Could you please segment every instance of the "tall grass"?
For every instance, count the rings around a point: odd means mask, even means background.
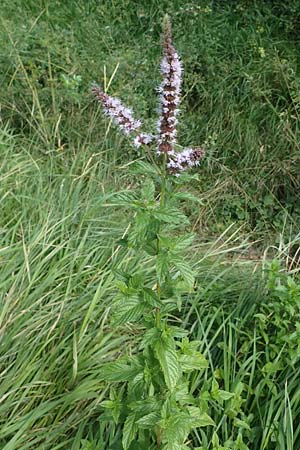
[[[1,268],[0,272],[1,300],[0,328],[1,332],[0,442],[2,448],[54,448],[54,443],[68,442],[70,432],[93,416],[107,388],[96,378],[102,359],[112,358],[127,341],[129,337],[112,335],[107,324],[107,316],[113,294],[111,283],[112,276],[110,266],[112,259],[117,263],[119,257],[113,243],[122,230],[119,216],[103,205],[103,197],[109,175],[101,167],[105,165],[99,153],[94,159],[87,155],[77,155],[72,162],[65,159],[63,168],[61,155],[51,158],[42,156],[34,157],[24,148],[14,146],[15,139],[4,129],[1,135],[1,197],[2,203],[1,226]]]

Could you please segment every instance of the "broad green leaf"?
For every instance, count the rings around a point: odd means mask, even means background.
[[[157,412],[161,410],[162,402],[157,397],[153,396],[149,397],[142,400],[138,400],[130,403],[129,404],[128,406],[133,413],[136,413],[137,417],[145,416],[153,412]]]
[[[135,438],[138,430],[138,426],[136,422],[136,415],[134,414],[129,414],[126,419],[125,424],[124,422],[123,434],[122,443],[124,450],[128,450],[130,446],[130,445]]]
[[[173,224],[184,224],[188,223],[188,219],[187,218],[180,210],[173,208],[163,207],[165,208],[159,208],[152,210],[152,216],[154,217],[162,222]]]
[[[235,417],[233,422],[234,426],[238,427],[236,428],[241,428],[245,429],[249,431],[251,431],[251,429],[248,423],[242,420]]]
[[[135,193],[131,191],[123,190],[125,191],[121,191],[109,194],[106,196],[107,206],[122,206],[129,207],[132,202],[136,201],[137,197]]]
[[[208,363],[205,357],[199,352],[195,352],[194,354],[190,355],[186,355],[184,354],[179,356],[179,363],[181,368],[184,372],[188,372],[194,370],[199,370],[204,369],[208,367]]]
[[[176,448],[176,445],[183,445],[192,430],[191,421],[189,414],[185,411],[177,410],[173,410],[171,415],[165,419],[161,421],[161,426],[163,430],[163,442],[167,444],[173,446],[170,448]]]
[[[99,371],[98,378],[102,380],[114,382],[123,382],[131,380],[144,369],[138,366],[139,365],[128,364],[127,361],[123,361],[119,360],[119,361],[107,363],[103,365]]]
[[[156,177],[160,174],[159,173],[157,169],[154,165],[144,161],[136,161],[130,166],[130,170],[132,173],[144,175],[146,174],[152,177]]]
[[[120,325],[125,323],[138,321],[142,315],[145,310],[145,306],[137,294],[130,297],[123,297],[120,301],[116,302],[114,306],[113,317],[113,321],[115,325]]]
[[[193,242],[195,239],[195,234],[188,234],[176,238],[174,249],[176,251],[181,251],[185,249],[190,248],[193,243]]]
[[[231,393],[227,391],[220,389],[219,389],[217,394],[216,396],[216,400],[220,400],[225,401],[231,399],[234,395],[234,393]]]
[[[194,285],[195,279],[195,275],[188,263],[181,258],[177,257],[172,259],[172,263],[175,267],[180,273],[180,275],[184,278],[186,282],[188,282],[191,287]]]
[[[161,307],[162,305],[162,303],[157,294],[153,289],[148,288],[144,287],[143,290],[143,294],[144,302],[149,305],[153,307]]]
[[[150,345],[153,346],[153,345],[160,337],[160,330],[157,328],[151,328],[145,332],[142,339],[141,344],[140,343],[141,348],[144,348]]]
[[[186,200],[198,203],[198,204],[203,205],[203,203],[201,199],[193,194],[189,192],[177,192],[173,194],[172,197],[177,199],[180,200]]]
[[[169,274],[169,256],[167,253],[161,252],[157,255],[156,260],[156,270],[158,278],[159,283],[162,283],[167,275]]]
[[[201,409],[197,407],[192,406],[188,406],[187,409],[189,412],[191,420],[191,427],[194,428],[210,426],[214,426],[216,425],[212,418],[206,413],[203,413]]]
[[[162,450],[190,450],[192,449],[188,446],[184,444],[172,443],[173,444],[168,444],[164,446]]]
[[[216,432],[214,432],[212,438],[212,444],[213,446],[218,448],[220,444],[219,439],[219,438]]]
[[[107,401],[103,401],[99,404],[103,407],[110,410],[115,423],[117,424],[122,408],[123,405],[122,404],[119,400],[105,400]]]
[[[161,415],[160,413],[156,411],[157,412],[152,412],[144,416],[137,421],[138,426],[141,428],[148,429],[149,427],[153,427],[158,424],[158,423],[161,419]]]
[[[154,345],[155,354],[160,364],[164,377],[167,386],[171,391],[175,387],[180,376],[180,371],[176,349],[174,340],[171,336],[162,335],[158,341]]]
[[[142,187],[141,192],[143,198],[149,202],[154,201],[155,199],[155,186],[152,180],[145,180],[145,182]]]

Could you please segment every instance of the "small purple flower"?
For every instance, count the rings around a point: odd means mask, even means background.
[[[176,141],[176,130],[178,110],[178,106],[180,102],[180,92],[182,68],[178,55],[172,44],[171,29],[171,24],[169,18],[167,17],[164,24],[163,57],[161,64],[161,72],[163,75],[163,80],[159,88],[161,107],[161,115],[158,122],[158,153],[173,154]]]
[[[95,95],[98,100],[102,105],[105,113],[107,115],[121,128],[123,132],[127,135],[139,129],[142,124],[140,120],[134,120],[132,111],[128,108],[122,105],[119,99],[110,96],[102,91],[100,87],[94,84],[92,91]]]
[[[183,171],[189,168],[199,165],[200,161],[204,156],[205,152],[203,148],[198,147],[194,148],[187,148],[182,151],[171,156],[167,164],[167,168],[168,168],[170,173],[177,176]]]
[[[147,145],[151,143],[155,138],[153,135],[146,134],[140,133],[142,134],[139,134],[135,137],[134,142],[135,147],[138,148],[142,145]]]

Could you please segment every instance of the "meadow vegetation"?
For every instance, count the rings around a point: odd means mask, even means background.
[[[111,420],[104,405],[112,398],[111,383],[99,375],[107,362],[135,354],[144,333],[142,324],[123,323],[116,327],[112,325],[112,307],[117,292],[115,280],[121,269],[134,274],[142,266],[146,279],[153,272],[148,259],[122,244],[130,229],[133,215],[125,200],[138,194],[142,175],[131,169],[138,160],[142,164],[146,157],[110,124],[89,92],[94,80],[135,110],[149,132],[155,129],[157,118],[157,87],[160,83],[161,21],[166,11],[172,16],[174,40],[184,66],[179,138],[188,145],[196,144],[206,147],[206,157],[187,184],[190,198],[181,203],[196,239],[187,256],[195,277],[195,288],[183,295],[180,311],[173,312],[172,323],[201,343],[199,349],[208,365],[189,374],[189,388],[214,423],[191,431],[187,448],[206,450],[291,450],[300,448],[299,342],[300,288],[298,283],[300,198],[299,153],[300,58],[299,37],[299,1],[176,1],[108,1],[4,0],[1,8],[0,53],[0,239],[0,448],[6,450],[122,450],[122,427]],[[133,442],[129,450],[141,449],[141,444]],[[122,390],[122,382],[115,387],[116,395]],[[194,203],[191,193],[200,200]]]

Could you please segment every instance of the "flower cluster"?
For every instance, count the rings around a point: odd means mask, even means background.
[[[127,135],[139,129],[142,123],[140,120],[134,120],[132,111],[128,108],[123,106],[119,99],[110,96],[103,92],[102,91],[99,86],[95,85],[91,88],[96,97],[103,107],[104,113],[108,115],[122,130]]]
[[[147,145],[155,141],[157,145],[157,151],[158,155],[164,154],[167,155],[167,167],[171,174],[178,175],[184,170],[191,167],[197,166],[204,155],[203,149],[199,148],[187,148],[180,152],[175,152],[177,116],[179,112],[178,106],[180,102],[180,92],[182,77],[182,69],[179,57],[172,43],[171,24],[167,15],[164,22],[163,49],[163,58],[161,64],[161,72],[163,76],[162,82],[158,89],[160,97],[160,116],[158,121],[157,132],[156,136],[139,132],[142,120],[135,120],[132,111],[128,108],[122,105],[119,99],[110,96],[102,91],[98,85],[93,86],[92,91],[96,98],[102,105],[104,111],[121,129],[127,135],[132,134],[134,137],[133,143],[138,148],[143,145]]]
[[[168,162],[167,167],[172,174],[179,175],[183,171],[190,167],[198,166],[205,153],[203,148],[198,147],[196,148],[187,148],[181,152],[175,154],[170,157]]]
[[[159,88],[160,99],[161,103],[161,114],[158,123],[158,152],[161,153],[174,154],[174,145],[176,142],[176,135],[177,115],[179,111],[178,106],[180,102],[180,92],[182,68],[178,55],[172,44],[171,33],[171,25],[169,19],[166,18],[164,26],[163,59],[161,65],[161,71],[163,75],[163,80]]]

